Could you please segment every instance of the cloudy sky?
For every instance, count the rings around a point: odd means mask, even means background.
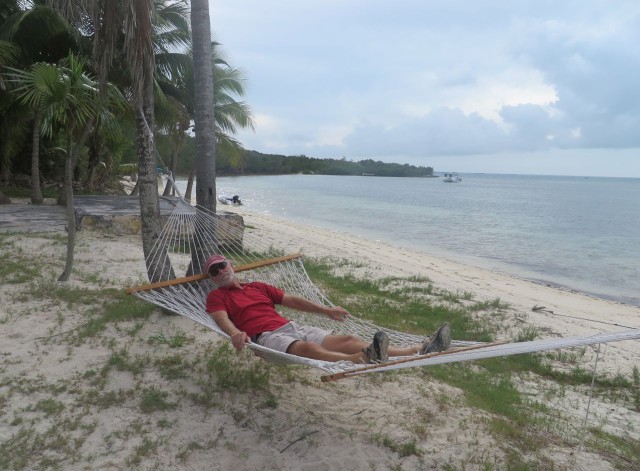
[[[435,171],[622,176],[640,177],[640,2],[636,0],[552,0],[210,0],[213,35],[221,44],[231,64],[242,69],[247,78],[247,101],[255,116],[255,132],[243,132],[238,136],[246,148],[268,153],[408,163],[434,167]]]

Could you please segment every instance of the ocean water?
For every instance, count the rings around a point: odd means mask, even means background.
[[[462,183],[444,183],[441,178],[399,178],[303,175],[223,177],[217,179],[218,194],[238,194],[249,210],[315,226],[343,231],[374,240],[380,240],[461,262],[540,282],[561,286],[605,298],[640,306],[640,179],[583,177],[464,174]],[[178,189],[185,189],[185,182],[177,180]]]

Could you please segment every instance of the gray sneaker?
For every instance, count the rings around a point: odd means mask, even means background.
[[[425,339],[419,353],[422,355],[442,351],[449,349],[451,342],[451,335],[450,328],[448,323],[443,323],[432,336]]]
[[[364,356],[366,362],[371,364],[384,362],[388,360],[388,355],[387,351],[389,342],[388,335],[382,331],[377,331],[374,336],[373,341],[367,348],[363,349]]]

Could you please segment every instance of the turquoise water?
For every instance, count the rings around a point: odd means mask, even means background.
[[[439,256],[525,278],[565,287],[640,306],[640,179],[471,174],[462,176],[463,183],[448,184],[439,179],[299,175],[227,177],[218,178],[217,187],[220,194],[238,194],[249,210],[315,226],[343,231],[367,238],[423,251]],[[184,182],[178,181],[178,188],[184,188]]]

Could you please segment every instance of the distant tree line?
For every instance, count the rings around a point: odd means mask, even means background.
[[[251,150],[245,150],[239,162],[226,159],[222,156],[218,156],[216,166],[218,175],[270,175],[293,174],[352,175],[364,175],[403,177],[432,177],[434,173],[433,167],[416,166],[407,164],[387,163],[370,159],[358,161],[352,161],[345,158],[338,159],[309,157],[304,155],[292,156],[273,154],[265,154]],[[186,139],[181,150],[181,154],[176,171],[177,175],[187,175],[192,167],[194,149],[190,139]],[[168,145],[161,136],[158,140],[158,149],[160,153],[170,152]]]

